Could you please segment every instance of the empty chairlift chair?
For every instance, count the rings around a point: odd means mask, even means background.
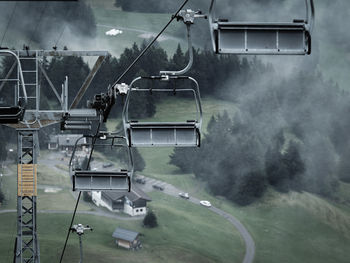
[[[69,170],[73,185],[73,191],[107,191],[109,190],[125,192],[129,192],[131,188],[131,180],[133,172],[133,161],[130,148],[126,146],[125,138],[120,136],[102,135],[100,137],[104,139],[98,139],[95,143],[95,151],[97,146],[114,148],[117,147],[123,147],[127,154],[126,159],[128,159],[128,165],[127,169],[120,169],[106,170],[103,168],[90,170],[85,167],[73,164],[77,160],[76,155],[78,146],[84,146],[91,147],[93,143],[93,136],[82,136],[76,143],[69,164]],[[90,140],[90,142],[82,144],[78,144],[78,141],[83,140]],[[115,143],[122,139],[123,143]]]
[[[200,146],[200,133],[202,122],[202,111],[200,99],[199,87],[197,81],[191,77],[183,76],[168,76],[142,77],[137,78],[130,84],[130,88],[128,92],[123,111],[123,122],[126,136],[130,147],[159,147],[163,146],[184,147],[196,147]],[[153,94],[159,92],[169,92],[173,93],[182,92],[191,92],[194,96],[196,107],[196,119],[179,122],[155,122],[156,121],[147,122],[129,119],[129,109],[130,99],[136,92],[150,92]],[[171,80],[175,81],[182,80],[189,82],[189,87],[183,88],[158,88],[154,89],[150,88],[141,88],[135,87],[135,84],[142,79],[153,81],[167,81]]]
[[[215,52],[220,54],[248,54],[257,55],[261,54],[274,55],[307,55],[311,54],[311,33],[314,21],[314,7],[313,0],[305,0],[306,6],[306,20],[294,20],[293,22],[281,23],[247,22],[236,22],[225,19],[213,19],[215,0],[212,0],[210,8],[209,22],[213,47]]]
[[[99,117],[97,113],[96,109],[72,109],[65,113],[64,113],[62,118],[61,125],[61,130],[91,130],[92,126],[92,121],[100,120],[99,119]]]
[[[0,56],[13,56],[15,60],[13,65],[8,73],[6,77],[1,77],[0,84],[0,92],[4,89],[7,82],[11,86],[13,85],[15,97],[15,101],[16,101],[15,105],[7,106],[0,106],[0,124],[12,124],[17,123],[23,120],[24,115],[25,111],[25,106],[27,103],[27,94],[24,82],[23,74],[20,61],[17,55],[13,52],[9,50],[0,50]],[[17,73],[12,74],[12,73],[17,65]],[[0,93],[0,98],[3,99],[2,94]],[[11,75],[16,75],[16,77],[11,77]]]

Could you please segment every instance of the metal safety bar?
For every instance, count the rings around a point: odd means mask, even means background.
[[[127,140],[122,136],[118,136],[111,134],[101,133],[98,137],[102,140],[109,140],[112,142],[109,144],[101,144],[95,143],[95,146],[112,147],[125,147],[127,151],[128,155],[128,169],[122,169],[119,171],[92,171],[85,167],[80,170],[73,168],[73,162],[75,159],[76,150],[78,146],[80,141],[85,138],[88,139],[92,139],[95,137],[91,135],[82,136],[78,138],[76,142],[70,159],[69,166],[69,170],[72,181],[73,187],[73,191],[104,191],[108,190],[119,191],[130,191],[131,187],[131,181],[134,170],[133,158],[132,153],[129,147],[128,148],[125,142]],[[92,146],[92,142],[90,143],[85,143],[82,145],[88,146]],[[124,141],[124,144],[115,142],[121,139]]]
[[[185,76],[171,76],[165,76],[139,77],[133,80],[130,86],[122,113],[123,123],[126,136],[129,147],[159,147],[163,146],[184,147],[200,147],[200,140],[202,121],[202,111],[199,88],[199,84],[194,78]],[[197,115],[196,120],[189,120],[185,122],[146,122],[130,120],[128,114],[131,96],[132,92],[145,92],[143,91],[162,92],[191,92],[193,93],[196,105]],[[165,88],[149,89],[145,89],[134,87],[136,82],[137,82],[143,79],[154,81],[168,81],[172,79],[176,81],[182,79],[189,80],[195,84],[195,88],[183,88],[169,89]]]

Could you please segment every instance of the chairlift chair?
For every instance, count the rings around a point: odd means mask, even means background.
[[[100,120],[97,112],[96,109],[72,109],[64,113],[62,118],[61,125],[61,130],[91,130],[92,126],[92,121]]]
[[[17,63],[18,73],[16,79],[8,79],[6,78],[1,80],[2,83],[10,82],[11,81],[15,81],[17,86],[16,89],[16,101],[15,105],[11,106],[0,106],[0,124],[12,124],[17,123],[23,120],[24,115],[25,111],[25,107],[28,99],[26,90],[24,82],[23,73],[20,61],[18,56],[13,52],[9,50],[0,50],[0,56],[13,56],[15,59],[15,63]],[[20,85],[22,88],[24,103],[21,103],[19,92]]]
[[[167,75],[162,76],[144,77],[139,77],[132,81],[128,92],[123,111],[123,123],[129,147],[159,147],[163,146],[184,147],[196,147],[200,146],[200,133],[202,122],[202,112],[198,82],[193,78],[185,76]],[[134,93],[139,92],[166,92],[191,92],[193,93],[196,105],[196,114],[197,116],[195,120],[189,120],[185,122],[145,122],[137,120],[131,120],[128,115],[130,100]],[[157,81],[172,80],[176,81],[181,80],[186,80],[191,82],[191,87],[173,89],[169,88],[164,88],[148,89],[135,87],[135,84],[141,80],[146,80]],[[195,88],[194,89],[192,83],[193,83]]]
[[[213,48],[216,53],[221,54],[237,54],[266,55],[307,55],[311,54],[311,34],[314,21],[314,5],[313,0],[305,0],[306,6],[306,20],[294,20],[293,22],[283,23],[246,22],[240,22],[230,21],[226,19],[218,19],[214,18],[214,10],[215,0],[211,0],[209,22]]]
[[[93,136],[83,136],[76,141],[74,149],[70,160],[69,167],[70,174],[72,179],[73,187],[73,191],[107,191],[109,190],[125,192],[130,192],[131,186],[131,180],[133,173],[133,161],[132,154],[130,148],[126,145],[124,137],[120,136],[104,134],[100,134],[99,137],[103,138],[104,143],[99,142],[94,144],[94,146],[111,147],[125,147],[128,154],[128,159],[129,161],[127,169],[120,169],[119,171],[91,170],[87,169],[87,167],[80,167],[80,170],[72,164],[75,159],[76,151],[79,141],[84,138],[92,140],[91,142],[84,144],[79,144],[86,146],[92,146]],[[122,139],[123,143],[116,143]]]

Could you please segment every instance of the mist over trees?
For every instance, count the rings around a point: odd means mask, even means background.
[[[339,179],[349,183],[350,171],[348,163],[350,137],[348,133],[349,119],[346,115],[349,107],[350,97],[348,93],[340,90],[333,81],[325,81],[320,73],[315,72],[309,73],[297,72],[286,79],[280,79],[276,73],[272,73],[264,77],[252,77],[249,84],[244,86],[244,90],[240,91],[242,87],[233,85],[231,92],[240,94],[236,104],[240,111],[233,116],[226,113],[213,117],[210,121],[200,149],[175,149],[170,162],[186,173],[193,172],[195,176],[207,182],[210,189],[215,195],[222,195],[239,204],[248,204],[260,197],[268,184],[280,192],[297,191],[306,191],[328,197],[334,197],[339,185]]]
[[[5,32],[5,28],[12,15],[12,20],[9,24],[9,29],[13,35],[14,34],[23,35],[31,41],[39,43],[42,46],[48,46],[49,44],[53,46],[60,36],[64,29],[69,30],[81,37],[86,36],[90,37],[96,35],[96,25],[94,16],[91,7],[86,4],[85,1],[76,1],[72,2],[66,1],[28,1],[26,2],[16,1],[9,2],[0,2],[0,20],[2,25],[2,32]],[[6,37],[2,46],[6,45]],[[32,43],[21,43],[22,46],[24,44],[29,45]]]
[[[120,7],[125,11],[131,11],[149,13],[173,13],[179,8],[183,1],[179,0],[164,0],[160,1],[156,0],[149,0],[145,1],[141,0],[115,0],[115,6]],[[206,11],[211,1],[193,0],[185,7],[190,7],[194,8],[194,7],[200,8],[204,11]],[[224,6],[225,8],[229,7],[228,2],[233,6],[239,4],[240,1],[236,0],[226,0],[224,1],[217,1],[217,5]],[[275,0],[251,0],[253,4],[257,5],[264,5],[269,4]]]
[[[262,197],[268,186],[281,192],[296,191],[306,191],[329,197],[333,196],[339,186],[339,179],[345,182],[350,182],[350,167],[347,161],[349,156],[350,130],[350,93],[340,90],[336,83],[327,80],[316,70],[295,70],[286,77],[281,76],[277,64],[275,68],[254,57],[249,59],[235,56],[217,56],[210,51],[194,49],[194,66],[188,74],[198,80],[202,97],[208,97],[226,100],[235,103],[238,109],[237,113],[226,112],[212,117],[199,149],[186,149],[176,148],[171,156],[171,163],[177,166],[183,173],[194,173],[196,177],[207,182],[210,190],[216,195],[221,195],[241,205],[247,205]],[[149,50],[146,54],[124,78],[122,82],[129,83],[137,76],[157,75],[160,70],[174,70],[183,68],[186,64],[188,54],[179,47],[174,55],[169,58],[164,50],[156,45]],[[56,58],[45,63],[45,67],[56,87],[60,87],[65,75],[69,75],[70,102],[90,70],[89,65],[81,58]],[[82,100],[92,99],[94,95],[106,91],[107,87],[137,56],[145,45],[140,47],[135,44],[130,48],[125,50],[120,58],[108,57]],[[152,117],[156,111],[157,97],[144,99],[142,96],[135,101],[140,105],[133,113],[140,117]],[[43,82],[43,94],[47,99],[47,106],[52,107],[55,96]],[[146,165],[137,151],[135,158],[136,170],[142,171]],[[112,118],[120,117],[118,113],[123,105],[123,101],[119,99],[111,114]],[[2,70],[3,75],[12,64],[4,59]],[[311,68],[318,68],[314,64]]]

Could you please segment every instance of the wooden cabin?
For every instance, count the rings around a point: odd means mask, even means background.
[[[122,247],[127,249],[131,249],[135,250],[136,249],[140,249],[142,246],[140,240],[138,239],[140,234],[140,233],[124,229],[120,228],[116,228],[112,236],[116,239],[116,243],[118,247]]]

